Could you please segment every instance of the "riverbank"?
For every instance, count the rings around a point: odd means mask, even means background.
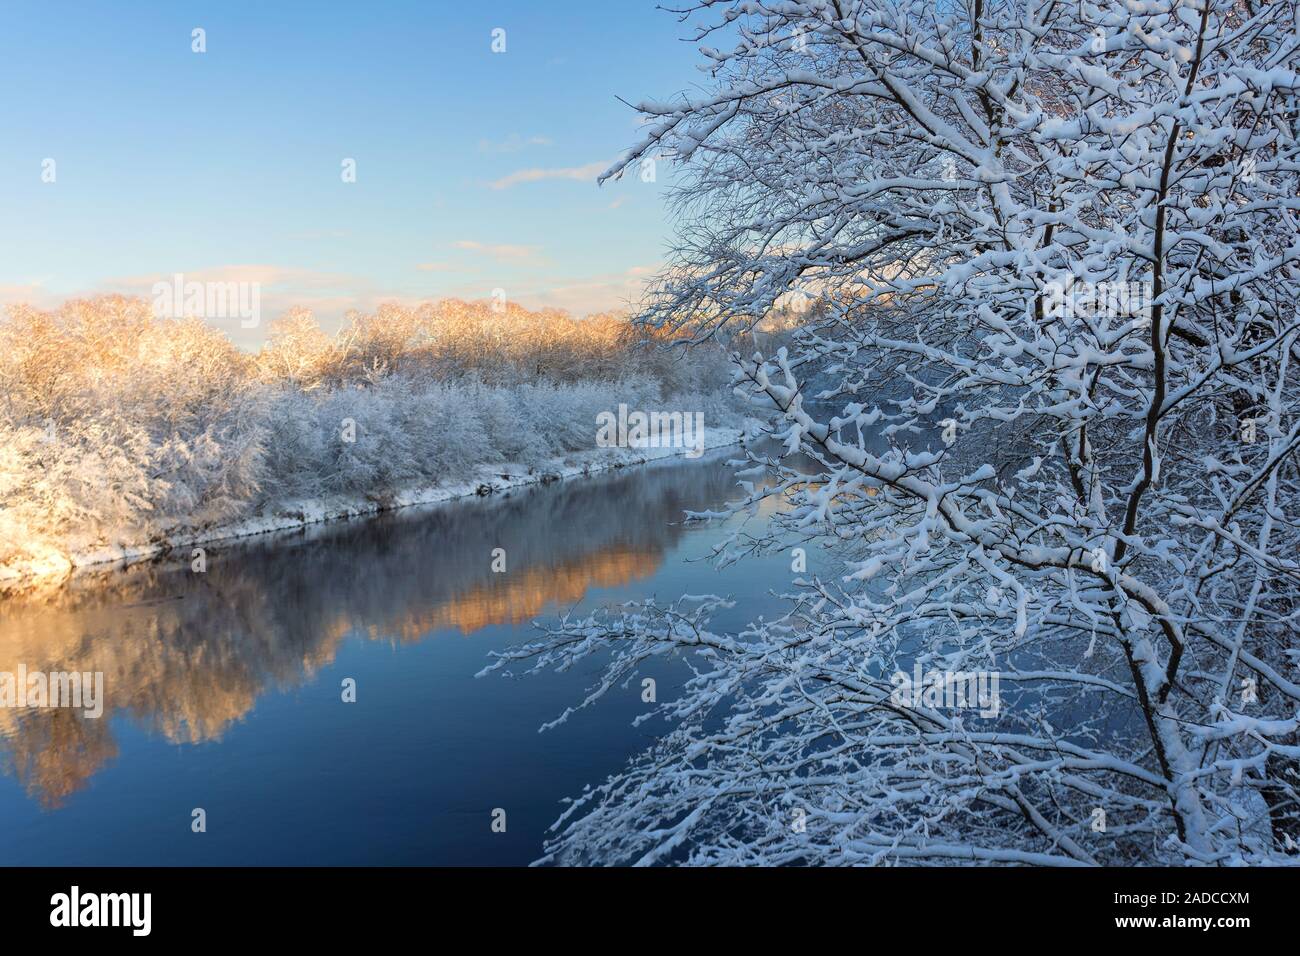
[[[66,554],[52,551],[33,560],[0,568],[0,596],[43,585],[56,585],[81,569],[153,558],[183,549],[192,549],[222,542],[462,498],[488,495],[534,484],[562,481],[671,458],[694,457],[698,452],[738,445],[744,436],[744,428],[705,428],[702,448],[664,447],[652,448],[598,447],[582,452],[558,456],[538,464],[496,463],[479,467],[463,479],[413,487],[382,496],[342,495],[279,502],[238,521],[181,531],[154,541],[109,546]]]
[[[475,680],[489,656],[536,637],[535,620],[682,591],[687,585],[738,596],[747,614],[773,616],[790,581],[789,560],[756,561],[718,569],[704,558],[736,531],[732,523],[683,520],[685,512],[717,512],[740,493],[730,461],[742,450],[723,446],[695,460],[667,457],[598,474],[231,541],[209,548],[207,573],[191,573],[189,551],[134,563],[84,569],[61,584],[0,601],[0,671],[105,673],[103,717],[87,720],[61,709],[0,709],[0,853],[7,862],[52,865],[525,865],[537,859],[562,799],[623,765],[647,744],[640,685],[559,733],[538,734],[538,727],[583,698],[590,682],[583,668],[550,680]],[[191,811],[199,805],[221,824],[217,843],[190,832]],[[491,832],[489,810],[501,805],[510,813],[508,833]],[[342,703],[343,679],[356,680],[356,703]],[[671,693],[672,680],[660,674],[659,699]],[[767,520],[766,512],[746,519],[751,532]],[[505,551],[505,571],[491,552]],[[812,551],[808,570],[821,569]]]

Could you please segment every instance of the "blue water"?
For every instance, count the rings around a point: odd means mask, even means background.
[[[533,636],[532,619],[654,595],[667,600],[685,592],[731,594],[738,604],[717,626],[736,627],[781,605],[770,592],[790,587],[789,555],[756,558],[718,571],[703,557],[734,526],[682,524],[683,510],[715,508],[738,494],[726,453],[696,461],[654,465],[483,500],[465,501],[208,549],[208,571],[194,574],[187,563],[157,563],[80,578],[56,592],[0,604],[0,670],[104,671],[106,707],[100,720],[67,709],[0,710],[0,859],[9,864],[120,865],[155,864],[525,864],[539,857],[545,832],[562,810],[561,799],[602,780],[650,743],[657,725],[631,726],[644,710],[638,681],[544,734],[537,728],[580,700],[597,675],[596,661],[570,674],[475,678],[490,653]],[[672,696],[686,670],[670,661],[655,673],[660,701]],[[506,550],[506,573],[492,572],[492,548]],[[356,680],[357,702],[342,702],[343,679]],[[195,807],[206,812],[206,833],[190,828]],[[506,811],[504,834],[490,828],[496,807]],[[746,519],[755,531],[767,520],[759,513]]]

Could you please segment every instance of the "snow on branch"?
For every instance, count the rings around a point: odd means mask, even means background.
[[[840,570],[826,579],[793,575],[786,614],[727,634],[713,624],[715,601],[648,606],[561,623],[495,663],[561,668],[597,654],[605,670],[587,705],[664,656],[691,670],[682,694],[652,711],[669,729],[637,761],[573,801],[558,824],[545,861],[739,863],[1259,864],[1295,862],[1300,832],[1300,567],[1299,374],[1300,273],[1297,3],[1028,4],[981,0],[945,5],[858,0],[703,0],[692,8],[712,85],[670,102],[641,104],[646,134],[607,175],[656,153],[676,160],[677,247],[642,320],[733,349],[734,387],[770,418],[764,441],[751,443],[733,515],[771,499],[781,505],[766,532],[735,532],[718,559],[782,551],[791,539],[822,544]],[[807,304],[773,352],[756,330],[793,295]],[[963,708],[950,691],[987,692],[996,678],[998,707]]]

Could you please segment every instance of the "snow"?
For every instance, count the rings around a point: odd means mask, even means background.
[[[115,562],[138,560],[177,550],[333,521],[350,519],[404,508],[504,492],[535,484],[586,477],[613,470],[694,454],[692,449],[667,447],[634,449],[601,448],[543,460],[535,464],[507,463],[479,466],[465,476],[445,482],[402,489],[380,503],[364,495],[336,495],[280,502],[265,512],[195,533],[170,535],[156,542],[90,550],[59,557],[54,556],[13,577],[26,581],[38,576],[65,574],[74,569]],[[712,450],[740,444],[745,430],[719,427],[705,429],[703,449]]]
[[[645,712],[670,727],[653,748],[568,807],[543,862],[750,864],[946,863],[1236,865],[1295,863],[1300,826],[1296,596],[1300,565],[1300,143],[1295,124],[1297,4],[985,5],[980,19],[881,0],[736,2],[695,8],[699,41],[725,36],[706,57],[711,86],[640,105],[647,135],[606,174],[617,176],[645,153],[679,151],[675,253],[643,318],[650,326],[675,331],[684,316],[716,316],[705,339],[733,342],[734,386],[770,413],[767,446],[747,448],[741,499],[717,518],[768,507],[771,529],[734,534],[715,556],[723,563],[782,553],[789,538],[827,548],[826,573],[792,575],[783,615],[737,624],[718,602],[651,603],[549,625],[545,636],[497,656],[490,670],[568,668],[597,654],[601,674],[583,707],[635,677],[647,662],[678,652],[690,668],[682,694]],[[938,670],[999,672],[1015,692],[989,732],[944,709],[890,706],[886,675],[918,663]],[[797,290],[812,299],[808,321],[769,350],[734,333]],[[1090,293],[1095,285],[1140,283],[1152,292],[1137,312]],[[1047,289],[1059,284],[1077,309],[1054,311]],[[944,417],[959,424],[952,439],[938,437]]]
[[[580,320],[552,311],[533,313],[451,301],[409,309],[391,305],[353,319],[335,337],[325,335],[304,312],[292,312],[272,326],[270,341],[255,355],[238,352],[222,333],[195,320],[158,319],[144,300],[109,297],[67,303],[52,313],[16,306],[0,324],[0,391],[8,416],[0,418],[0,588],[65,574],[72,568],[247,535],[610,467],[671,453],[672,444],[696,445],[696,430],[708,426],[715,444],[743,421],[736,402],[727,397],[724,355],[670,354],[617,316]],[[601,417],[628,407],[645,416],[667,448],[599,449]]]

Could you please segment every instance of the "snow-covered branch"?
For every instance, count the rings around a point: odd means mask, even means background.
[[[641,107],[648,131],[608,175],[659,152],[679,162],[677,255],[644,312],[648,324],[731,341],[792,294],[811,304],[787,351],[735,355],[735,387],[773,415],[766,445],[753,445],[740,510],[771,496],[784,504],[768,535],[737,537],[725,559],[782,548],[788,534],[822,542],[843,564],[834,580],[792,579],[789,615],[729,636],[711,628],[709,606],[640,608],[628,616],[564,622],[513,659],[560,667],[599,650],[614,656],[595,698],[671,647],[695,672],[680,698],[657,709],[671,728],[652,751],[569,808],[547,858],[629,862],[1250,863],[1290,861],[1300,836],[1297,668],[1300,664],[1300,487],[1296,309],[1300,296],[1300,46],[1296,2],[1017,3],[980,0],[943,5],[854,0],[703,0],[692,11],[714,83],[711,90]],[[922,672],[999,674],[1004,704],[988,718],[942,705],[899,706],[892,675]]]

